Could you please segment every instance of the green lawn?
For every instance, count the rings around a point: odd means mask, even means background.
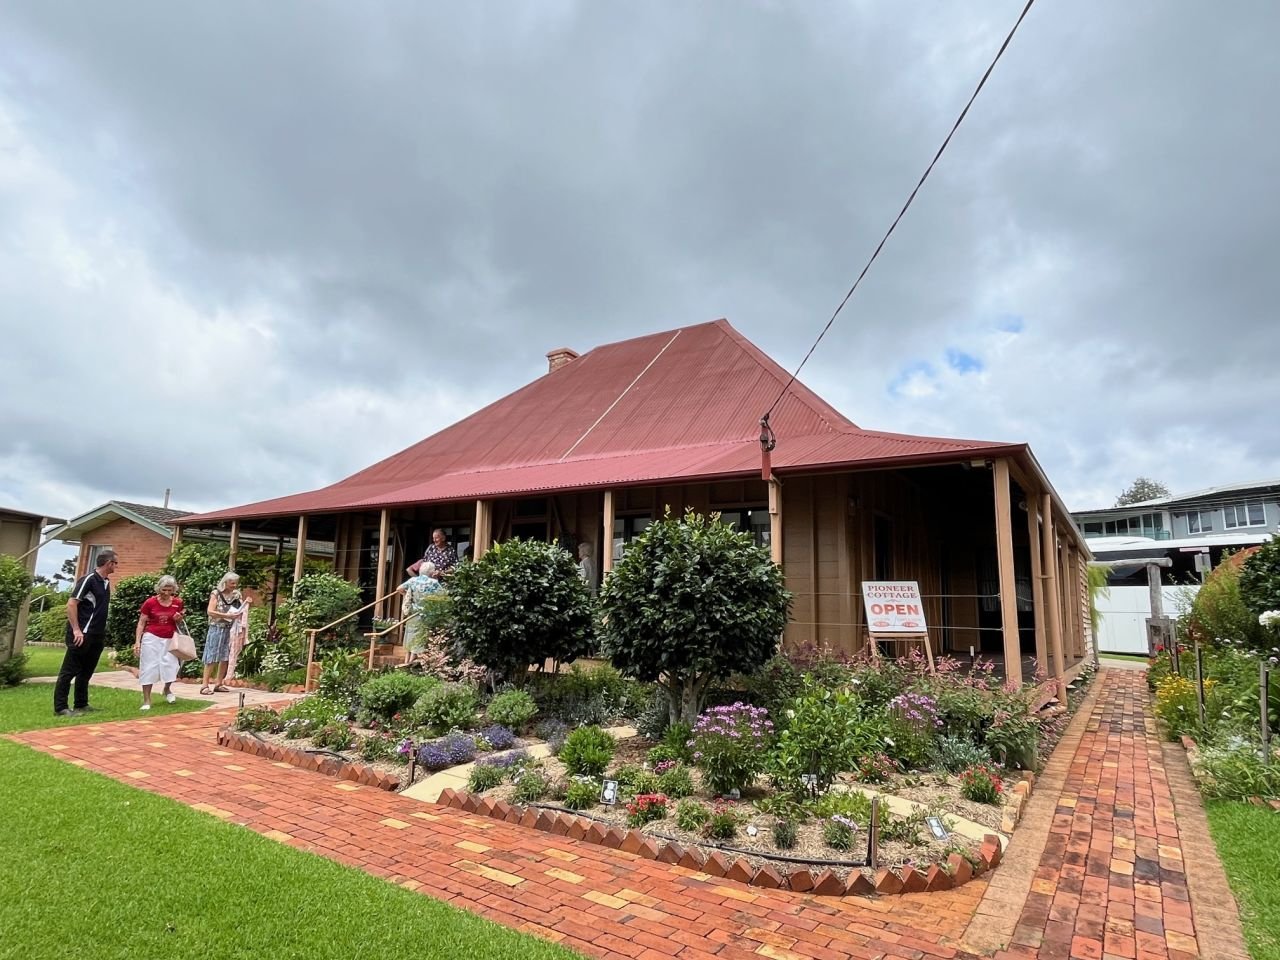
[[[41,677],[56,676],[62,664],[65,647],[38,647],[29,645],[23,648],[28,657],[25,669],[25,675],[29,677]]]
[[[52,704],[53,684],[48,682],[27,683],[12,687],[0,687],[0,734],[41,728],[92,723],[140,717],[141,691],[126,691],[94,686],[90,687],[90,704],[99,709],[94,712],[72,718],[54,717]],[[176,712],[187,712],[201,709],[209,705],[204,701],[179,699],[175,704],[166,704],[162,696],[153,695],[153,708],[148,715],[154,717]]]
[[[354,956],[387,960],[465,960],[469,958],[576,958],[569,950],[505,928],[361,872],[285,846],[186,807],[67,764],[17,744],[0,740],[0,810],[6,811],[6,826],[0,833],[0,889],[16,894],[0,897],[0,957],[4,960],[123,960],[136,957],[248,960],[260,957],[348,960]]]
[[[1147,663],[1149,659],[1146,655],[1115,653],[1101,653],[1100,658],[1104,660],[1112,659],[1117,660],[1126,661]]]
[[[1213,837],[1240,908],[1246,938],[1253,960],[1280,960],[1280,872],[1276,869],[1280,860],[1280,813],[1248,804],[1222,801],[1205,803]]]

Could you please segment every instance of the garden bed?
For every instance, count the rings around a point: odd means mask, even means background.
[[[604,845],[613,849],[754,886],[827,896],[894,894],[951,890],[996,867],[1003,857],[1000,838],[993,834],[985,837],[973,859],[954,852],[944,860],[926,865],[884,866],[874,870],[853,869],[845,871],[821,863],[789,864],[782,861],[760,862],[762,858],[740,854],[733,850],[686,845],[646,831],[610,825],[601,819],[542,805],[515,806],[498,799],[446,788],[439,800],[440,804],[578,840]]]
[[[847,811],[846,823],[857,824],[842,838],[843,850],[831,845],[827,818],[807,817],[794,823],[794,836],[784,848],[774,840],[781,817],[766,811],[777,796],[763,784],[747,790],[736,801],[720,797],[706,785],[698,769],[688,770],[692,792],[680,800],[661,793],[640,794],[654,798],[664,811],[642,824],[634,812],[641,799],[623,783],[623,797],[632,796],[631,803],[593,803],[572,809],[557,801],[521,802],[519,778],[484,790],[468,791],[479,800],[508,807],[545,810],[598,823],[606,834],[611,828],[624,835],[631,829],[660,848],[668,842],[705,859],[713,854],[742,860],[753,876],[768,867],[784,878],[796,870],[829,871],[844,891],[857,884],[856,874],[874,883],[876,874],[869,861],[867,834],[871,796],[880,796],[880,836],[875,867],[909,868],[923,875],[937,863],[949,874],[965,874],[950,863],[953,855],[967,861],[970,871],[983,869],[982,848],[1011,816],[1004,803],[981,804],[962,797],[959,776],[933,773],[900,774],[883,783],[861,782],[851,775],[839,777],[830,790],[832,808]],[[617,742],[612,776],[636,770],[657,745],[639,736]],[[549,795],[562,797],[575,780],[558,757],[549,757],[536,762],[536,770],[551,785]],[[1018,806],[1029,791],[1033,775],[1002,777],[996,795]],[[709,820],[699,827],[681,813],[699,804],[712,819],[719,817],[721,836],[708,837]],[[927,816],[937,816],[950,835],[942,839],[933,836],[926,823]],[[952,830],[962,819],[967,836]]]

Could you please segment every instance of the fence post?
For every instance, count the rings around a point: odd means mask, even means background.
[[[1175,676],[1180,676],[1180,661],[1178,651],[1178,634],[1176,626],[1166,630],[1165,638],[1170,654],[1172,671]]]
[[[1203,661],[1202,652],[1197,638],[1193,638],[1193,649],[1195,661],[1195,676],[1197,692],[1199,723],[1202,730],[1206,727],[1206,703],[1203,670]]]
[[[1269,680],[1270,666],[1268,661],[1264,658],[1259,662],[1260,682],[1260,730],[1264,764],[1271,764],[1271,755],[1269,717]]]

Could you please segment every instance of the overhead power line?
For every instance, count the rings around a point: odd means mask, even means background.
[[[815,350],[855,292],[907,211],[943,154],[1002,56],[1036,0],[1028,0],[958,117],[917,183],[850,288],[786,384],[760,420],[762,443],[772,450],[773,436],[769,423],[769,418],[784,397]]]

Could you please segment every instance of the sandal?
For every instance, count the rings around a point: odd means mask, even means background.
[[[219,685],[214,686],[213,691],[216,693],[222,693],[231,692],[230,688],[222,684],[217,684]]]
[[[213,689],[206,685],[200,689],[199,694],[205,696],[210,696],[214,693]]]

